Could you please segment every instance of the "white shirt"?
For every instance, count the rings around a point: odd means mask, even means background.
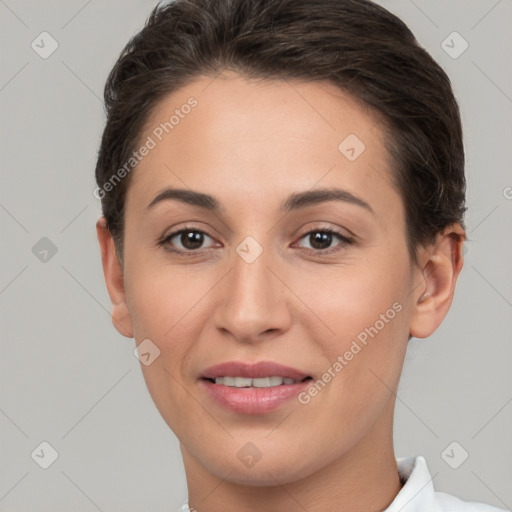
[[[506,512],[505,509],[500,509],[483,503],[464,501],[450,494],[434,490],[431,477],[424,456],[406,457],[397,458],[398,471],[401,479],[405,483],[391,504],[382,512]],[[188,499],[182,506],[178,512],[202,512],[188,509]]]

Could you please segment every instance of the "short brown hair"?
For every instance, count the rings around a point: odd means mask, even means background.
[[[96,179],[101,195],[103,214],[121,260],[123,255],[124,206],[131,173],[105,194],[103,187],[134,151],[142,130],[152,111],[165,96],[201,76],[215,76],[225,68],[248,78],[315,80],[328,80],[377,112],[383,120],[386,144],[393,161],[392,179],[404,202],[409,252],[415,262],[418,245],[433,241],[435,235],[453,222],[464,226],[465,198],[464,153],[459,109],[446,73],[418,43],[409,28],[396,16],[369,0],[176,0],[155,6],[142,30],[130,39],[110,73],[104,91],[107,119],[98,153]]]

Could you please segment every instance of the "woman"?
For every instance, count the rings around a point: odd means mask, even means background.
[[[104,215],[96,223],[105,278],[113,308],[113,324],[122,335],[135,338],[145,381],[159,412],[180,441],[190,497],[182,509],[203,512],[242,511],[497,511],[492,507],[434,491],[424,457],[394,458],[392,431],[395,396],[409,339],[432,335],[448,312],[463,261],[465,195],[464,154],[458,106],[446,74],[417,43],[409,29],[390,12],[366,0],[178,0],[155,8],[142,31],[127,44],[108,79],[104,93],[108,115],[95,172]]]

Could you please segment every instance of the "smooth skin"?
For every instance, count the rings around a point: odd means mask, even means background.
[[[392,430],[395,396],[410,335],[421,339],[433,333],[448,313],[461,267],[464,231],[457,223],[438,235],[435,243],[419,249],[418,265],[413,265],[408,255],[403,201],[391,181],[391,166],[379,117],[330,83],[275,80],[247,80],[232,71],[213,77],[201,77],[166,97],[153,112],[140,138],[141,144],[154,129],[192,96],[199,102],[137,165],[126,197],[124,253],[122,265],[103,217],[96,222],[105,279],[112,304],[113,324],[122,335],[141,342],[148,337],[162,352],[150,366],[140,365],[148,388],[159,412],[180,441],[188,485],[190,507],[202,512],[247,511],[384,511],[401,489],[393,448]],[[373,325],[396,301],[403,307],[306,406],[294,398],[273,412],[259,415],[238,414],[218,406],[201,389],[198,377],[205,368],[226,361],[272,361],[296,368],[318,380],[349,347],[358,334]],[[346,201],[326,201],[283,213],[281,204],[290,194],[327,188],[340,188],[367,203],[371,209]],[[222,207],[218,213],[171,198],[146,209],[158,193],[169,186],[211,194]],[[352,162],[337,147],[351,133],[365,143],[366,150]],[[251,264],[244,260],[235,249],[250,235],[264,250]],[[249,441],[261,452],[261,459],[249,468],[236,455]],[[186,225],[200,240],[194,246],[178,234],[161,246],[158,242]],[[337,229],[350,243],[334,234],[315,243],[315,234],[326,228]]]

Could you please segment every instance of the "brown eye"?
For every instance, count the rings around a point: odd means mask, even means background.
[[[161,245],[163,245],[175,252],[193,252],[206,247],[202,247],[208,237],[210,239],[212,238],[204,232],[196,229],[185,228],[172,233],[167,236],[161,241]]]
[[[332,248],[331,245],[336,238],[342,242],[337,246],[344,246],[351,243],[351,240],[343,235],[335,229],[327,228],[326,229],[314,230],[307,233],[302,238],[310,242],[310,246],[305,248],[317,251],[325,251]]]

